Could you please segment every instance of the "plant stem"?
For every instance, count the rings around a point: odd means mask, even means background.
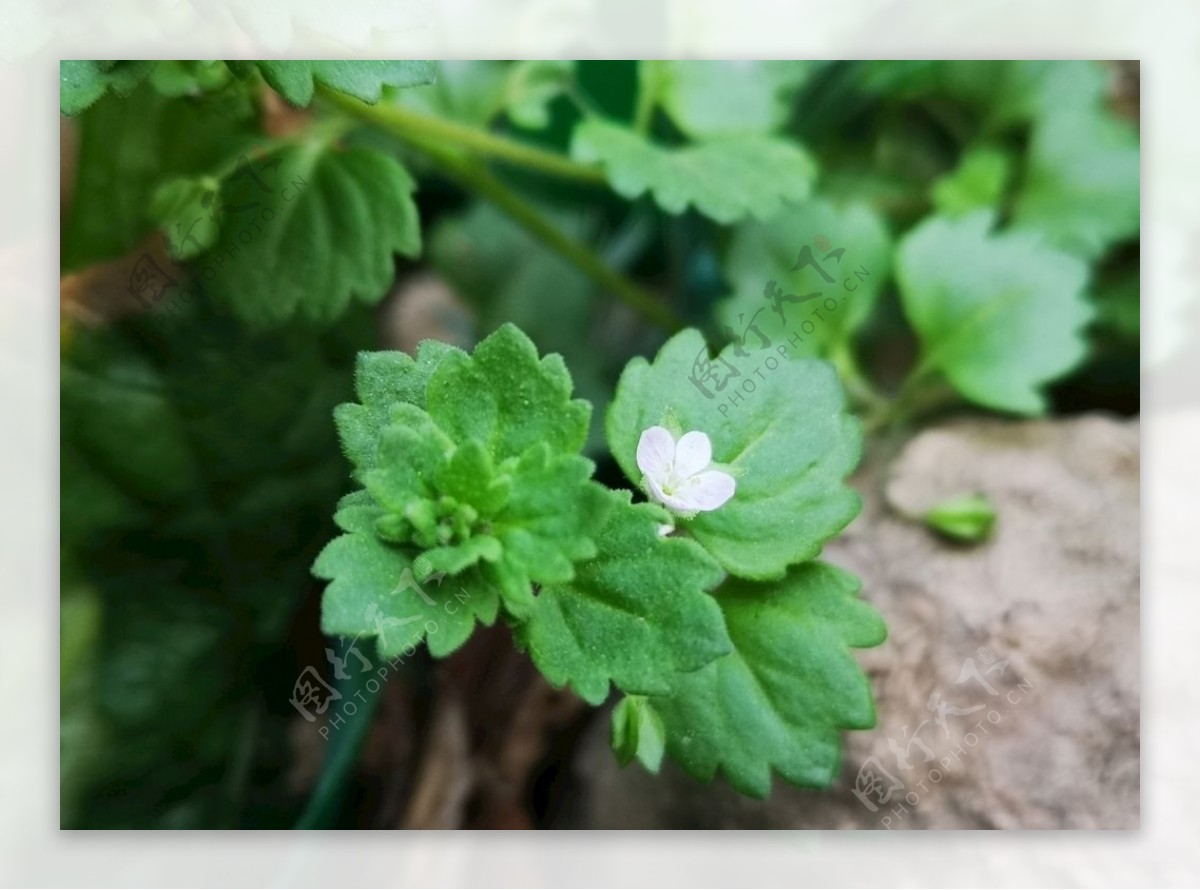
[[[385,130],[420,152],[439,170],[462,187],[492,202],[549,248],[577,267],[594,282],[653,323],[672,333],[684,326],[682,319],[664,302],[611,267],[587,246],[568,237],[532,205],[478,163],[449,149],[447,142],[469,149],[491,146],[482,154],[518,163],[542,172],[584,171],[589,178],[598,172],[547,152],[526,147],[470,128],[393,106],[368,106],[355,100],[330,92],[325,95],[340,108]],[[472,134],[470,139],[445,139],[447,132]],[[497,144],[507,146],[501,154],[494,150]]]
[[[563,234],[558,227],[518,194],[510,189],[484,168],[426,145],[418,145],[439,169],[462,186],[492,202],[548,247],[573,264],[596,283],[653,323],[672,333],[685,326],[682,319],[664,302],[608,265],[587,246]]]
[[[367,105],[337,92],[321,88],[322,96],[332,104],[360,119],[370,121],[405,141],[458,146],[478,155],[514,164],[529,170],[593,185],[605,185],[607,180],[599,168],[578,163],[566,157],[473,127],[412,110],[396,104]]]

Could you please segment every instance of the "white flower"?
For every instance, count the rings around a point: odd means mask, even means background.
[[[736,484],[734,478],[727,473],[709,468],[712,463],[712,449],[709,437],[701,431],[686,432],[677,442],[669,431],[663,427],[653,426],[642,433],[637,450],[637,463],[644,475],[644,483],[653,498],[674,511],[687,514],[718,509],[734,495]]]

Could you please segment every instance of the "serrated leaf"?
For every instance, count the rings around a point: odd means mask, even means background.
[[[119,95],[126,96],[150,74],[154,62],[137,60],[110,62],[91,60],[61,60],[60,65],[60,107],[63,114],[74,116],[87,109],[111,89]]]
[[[635,758],[649,771],[657,773],[660,767],[666,744],[665,729],[662,720],[649,700],[642,696],[627,696],[621,700],[613,710],[611,721],[611,743],[620,765],[625,766]]]
[[[732,297],[718,306],[717,315],[730,341],[745,342],[747,349],[769,349],[787,342],[787,355],[826,355],[847,341],[871,313],[890,274],[891,241],[881,218],[863,203],[839,204],[817,198],[785,209],[767,221],[745,221],[736,227],[723,272],[733,289]],[[757,330],[770,342],[766,345]]]
[[[668,753],[697,779],[708,782],[720,771],[737,790],[761,799],[770,793],[772,770],[801,787],[826,787],[838,776],[841,760],[840,730],[872,728],[876,717],[869,683],[848,648],[878,646],[887,634],[880,616],[856,595],[860,585],[851,574],[816,561],[793,568],[781,582],[755,583],[730,578],[715,594],[723,612],[734,651],[698,671],[682,676],[673,695],[650,700],[666,728]]]
[[[492,533],[502,544],[501,558],[483,565],[483,575],[499,586],[507,608],[517,617],[524,617],[532,603],[531,584],[547,585],[569,582],[575,574],[575,562],[592,558],[598,552],[593,538],[608,506],[603,489],[590,480],[593,469],[592,462],[576,454],[553,455],[546,442],[529,448],[513,466],[510,495],[491,523]]]
[[[428,572],[414,572],[414,558],[404,548],[381,541],[375,533],[375,522],[385,513],[361,491],[344,498],[336,517],[339,527],[347,532],[330,542],[315,561],[313,574],[329,582],[322,601],[322,630],[329,635],[375,637],[382,657],[397,657],[424,640],[435,657],[443,657],[456,649],[469,637],[477,621],[486,625],[494,623],[500,603],[495,589],[473,573],[437,583],[428,579]]]
[[[685,134],[697,140],[748,133],[769,133],[784,125],[791,110],[791,99],[818,63],[802,60],[769,61],[650,60],[639,62],[640,89],[648,92]]]
[[[1063,110],[1040,121],[1033,130],[1026,175],[1015,205],[1012,224],[1014,229],[1040,232],[1054,244],[1088,259],[1096,259],[1114,244],[1137,235],[1140,228],[1140,145],[1134,125],[1116,118],[1102,108]]]
[[[532,341],[515,326],[507,323],[479,344],[471,357],[458,350],[444,356],[429,380],[427,395],[429,413],[454,441],[482,440],[496,461],[519,456],[535,444],[546,443],[552,453],[580,451],[586,437],[591,408],[587,402],[571,398],[572,380],[560,355],[552,354],[540,358]]]
[[[404,403],[423,409],[426,405],[425,396],[429,378],[440,359],[455,347],[438,341],[426,340],[419,344],[416,359],[401,351],[362,352],[357,357],[355,371],[355,389],[359,402],[339,405],[335,411],[335,420],[344,452],[354,466],[354,478],[361,482],[363,474],[376,466],[378,444],[383,428],[389,423],[395,406]]]
[[[362,405],[340,405],[335,414],[344,449],[355,464],[355,477],[364,483],[373,505],[384,509],[375,518],[375,533],[390,546],[402,546],[437,571],[457,573],[470,569],[498,589],[510,614],[521,618],[533,604],[533,586],[570,581],[577,561],[591,558],[597,552],[592,537],[607,505],[603,489],[590,480],[594,465],[578,453],[589,425],[590,405],[571,398],[571,379],[557,354],[540,358],[529,339],[512,325],[506,325],[480,343],[472,355],[449,347],[424,343],[415,361],[395,352],[360,358],[356,382]]]
[[[422,244],[413,196],[414,182],[393,157],[359,147],[341,151],[318,143],[281,148],[224,180],[220,197],[224,208],[219,242],[203,259],[199,273],[214,295],[247,322],[259,326],[276,325],[294,317],[325,323],[340,317],[354,300],[374,305],[383,297],[394,278],[395,255],[416,256]]]
[[[784,202],[804,200],[809,194],[817,168],[807,153],[798,146],[781,138],[752,134],[673,149],[658,145],[625,126],[591,117],[574,128],[570,154],[580,162],[600,164],[615,192],[630,200],[649,192],[662,210],[678,215],[691,206],[719,223],[730,223],[750,215],[764,220],[777,212]]]
[[[1046,245],[1042,239],[1028,233],[991,233],[991,214],[982,212],[954,221],[932,217],[908,234],[898,248],[897,273],[903,305],[922,342],[921,370],[938,370],[969,400],[995,409],[1033,415],[1046,409],[1042,386],[1073,368],[1087,352],[1083,332],[1093,313],[1083,294],[1089,273],[1083,261]]]
[[[651,364],[640,358],[630,362],[621,378],[605,421],[611,452],[632,482],[642,483],[635,452],[643,430],[664,425],[676,435],[699,429],[711,438],[713,461],[736,478],[737,491],[724,506],[679,521],[730,573],[749,578],[780,578],[790,564],[810,559],[859,512],[860,500],[844,482],[861,457],[861,435],[857,421],[846,413],[844,395],[831,365],[815,359],[778,360],[755,375],[753,364],[743,364],[742,377],[729,379],[726,393],[709,388],[710,399],[701,389],[698,362],[708,363],[708,348],[697,330],[685,330],[668,341]],[[715,361],[734,367],[741,361],[728,346]],[[741,397],[731,402],[729,395],[736,392]]]
[[[573,580],[541,589],[526,623],[516,628],[517,643],[527,650],[539,669],[555,687],[568,684],[584,699],[595,705],[607,698],[610,682],[629,694],[669,693],[678,673],[695,670],[730,650],[719,608],[707,592],[724,576],[719,567],[694,541],[659,536],[658,527],[670,519],[662,509],[647,504],[631,505],[628,491],[608,494],[611,503],[604,523],[595,534],[597,557],[578,565]]]
[[[433,82],[436,75],[436,64],[431,61],[393,60],[260,60],[255,63],[269,85],[291,104],[303,107],[312,101],[317,83],[372,104],[379,101],[384,86],[399,87],[411,87]]]

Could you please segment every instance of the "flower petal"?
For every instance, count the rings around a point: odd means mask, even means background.
[[[685,503],[688,510],[697,511],[709,511],[717,509],[729,500],[735,493],[736,481],[730,474],[715,470],[711,470],[690,477],[676,492],[676,499]]]
[[[645,430],[641,435],[637,448],[636,458],[639,469],[647,476],[660,481],[664,480],[675,459],[676,445],[674,438],[669,431],[660,426],[654,426]]]
[[[694,512],[696,508],[692,507],[684,497],[666,494],[662,487],[662,481],[651,474],[646,474],[643,478],[650,495],[654,500],[677,512],[684,513]]]
[[[711,441],[706,433],[699,431],[691,431],[682,436],[676,447],[674,471],[678,479],[702,472],[712,463],[712,452]]]

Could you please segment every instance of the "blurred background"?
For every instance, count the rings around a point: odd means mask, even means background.
[[[696,784],[668,765],[660,777],[618,767],[607,749],[608,715],[545,683],[500,627],[481,631],[443,663],[419,653],[371,695],[334,669],[355,653],[319,633],[320,585],[308,573],[350,479],[331,424],[332,406],[350,399],[354,356],[361,349],[407,349],[430,336],[468,348],[504,321],[516,322],[546,351],[563,353],[579,394],[596,407],[589,449],[604,483],[623,485],[597,425],[627,359],[652,353],[666,336],[498,205],[407,146],[365,126],[341,138],[398,157],[414,177],[424,248],[416,259],[399,259],[379,305],[352,304],[332,323],[248,324],[205,284],[212,254],[181,251],[178,223],[208,216],[204,196],[230,204],[228,186],[203,180],[258,143],[319,125],[323,109],[294,110],[262,83],[211,63],[170,63],[61,122],[61,818],[63,827],[112,828],[841,828],[1119,828],[1139,825],[1139,65],[1131,62],[833,62],[690,63],[647,127],[663,145],[701,142],[733,121],[804,148],[819,170],[812,195],[788,216],[728,223],[509,167],[488,166],[549,224],[721,343],[743,300],[811,236],[818,201],[865,213],[879,272],[872,306],[837,365],[868,420],[874,400],[895,397],[920,350],[891,273],[897,241],[932,213],[955,218],[988,210],[1005,230],[1025,232],[1088,265],[1086,356],[1049,388],[1046,417],[1026,420],[939,397],[902,422],[873,426],[856,484],[865,512],[824,557],[855,571],[891,629],[887,644],[862,656],[880,701],[878,729],[848,736],[844,774],[827,793],[777,787],[766,803]],[[567,155],[574,127],[589,110],[623,122],[637,118],[647,70],[636,61],[569,64],[441,63],[436,84],[385,95],[386,104]],[[998,518],[989,536],[963,544],[919,521],[934,506],[964,492],[986,494]],[[298,679],[308,670],[359,707],[333,732],[294,703]],[[169,277],[167,300],[145,303],[130,282]],[[896,791],[886,807],[860,793],[882,774]],[[189,231],[219,253],[221,232]],[[264,238],[243,250],[279,250],[288,248]]]

